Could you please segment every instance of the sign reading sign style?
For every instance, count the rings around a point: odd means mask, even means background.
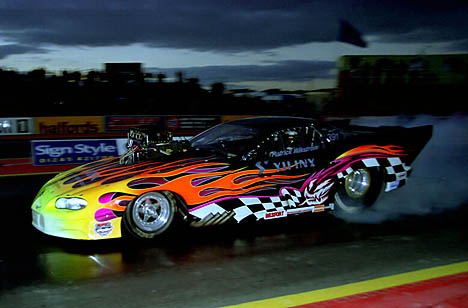
[[[71,116],[67,117],[40,117],[36,118],[36,134],[53,135],[65,135],[88,134],[93,134],[103,132],[103,117],[99,116],[80,116],[74,117]]]
[[[34,165],[53,165],[76,164],[81,164],[102,159],[105,158],[118,156],[122,152],[119,140],[46,140],[44,141],[32,141],[32,147],[33,161]]]
[[[17,135],[32,134],[34,131],[34,122],[33,118],[0,118],[0,135]]]

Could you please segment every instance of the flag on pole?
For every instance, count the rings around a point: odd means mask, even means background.
[[[367,42],[366,42],[362,39],[361,34],[357,29],[348,22],[344,20],[340,20],[340,26],[337,41],[347,43],[361,47],[367,47]]]

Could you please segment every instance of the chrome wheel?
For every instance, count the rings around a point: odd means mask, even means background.
[[[156,192],[150,192],[139,197],[135,202],[135,204],[132,210],[132,215],[134,219],[136,226],[141,229],[148,232],[154,232],[159,230],[166,225],[169,219],[172,214],[172,207],[169,201],[165,196],[160,193]]]
[[[347,194],[352,198],[360,198],[364,196],[367,192],[371,184],[371,177],[369,171],[366,169],[359,169],[354,171],[345,178],[345,189]]]
[[[338,187],[335,193],[335,209],[339,212],[352,213],[356,213],[372,205],[377,199],[382,187],[383,179],[382,174],[380,173],[378,168],[361,168],[355,170],[344,178],[344,179]]]
[[[146,193],[138,197],[128,205],[123,218],[123,222],[129,234],[140,239],[151,239],[164,232],[170,227],[174,219],[176,208],[176,200],[170,192],[162,191]]]

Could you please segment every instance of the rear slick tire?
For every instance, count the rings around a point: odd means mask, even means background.
[[[383,183],[381,174],[379,172],[378,168],[363,168],[355,170],[344,178],[344,179],[340,184],[335,194],[335,210],[338,212],[348,213],[350,214],[358,212],[373,205],[380,193]]]

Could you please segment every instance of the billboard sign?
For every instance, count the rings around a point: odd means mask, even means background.
[[[34,118],[0,118],[0,135],[25,135],[34,133]]]
[[[81,164],[98,160],[105,158],[118,156],[124,152],[126,140],[124,139],[112,139],[100,140],[87,139],[83,140],[48,140],[32,141],[32,146],[33,164],[37,166],[52,165]]]
[[[162,130],[171,130],[175,135],[182,136],[192,136],[213,126],[220,123],[220,116],[137,116],[105,116],[105,128],[106,132],[127,132],[132,128],[143,126],[153,126],[157,129]]]
[[[105,126],[106,132],[127,132],[129,129],[142,126],[149,126],[147,125],[156,126],[161,125],[163,120],[161,116],[127,116],[105,116]]]
[[[103,117],[99,116],[67,116],[65,117],[40,117],[36,118],[36,133],[43,135],[70,135],[93,134],[104,132],[103,125]]]
[[[182,133],[188,132],[195,133],[195,134],[203,131],[220,123],[222,118],[219,116],[179,116],[178,119],[178,123],[179,131],[184,132]]]

